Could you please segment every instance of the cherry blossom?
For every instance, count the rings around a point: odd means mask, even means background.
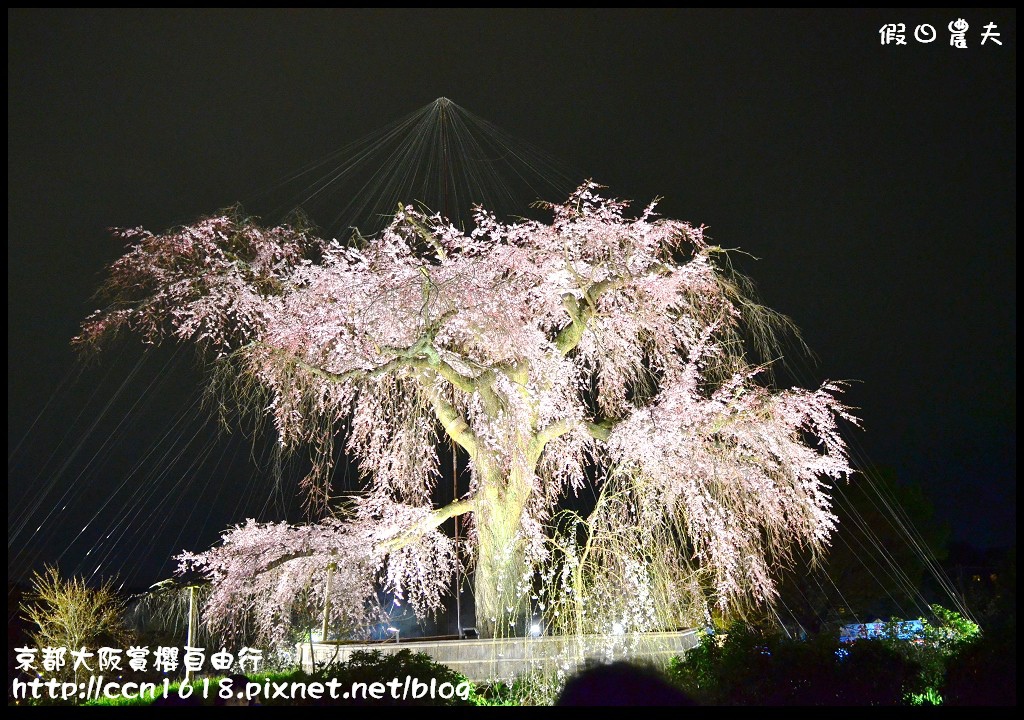
[[[473,567],[478,625],[487,633],[507,632],[533,611],[574,632],[598,632],[609,623],[634,630],[670,627],[716,603],[723,610],[748,602],[772,602],[777,572],[799,545],[823,552],[835,527],[828,486],[851,473],[837,421],[857,421],[837,399],[840,385],[828,382],[815,390],[773,390],[762,367],[748,361],[747,334],[767,338],[784,319],[755,303],[723,251],[708,241],[703,228],[656,216],[654,202],[632,219],[625,201],[607,199],[588,181],[563,204],[548,205],[553,221],[503,221],[479,207],[470,233],[411,206],[401,208],[380,236],[344,243],[322,240],[300,225],[263,229],[236,210],[158,235],[139,229],[117,231],[129,248],[112,266],[104,291],[111,304],[87,318],[77,342],[88,348],[125,329],[154,344],[169,339],[194,342],[206,351],[227,401],[252,406],[272,420],[283,448],[310,448],[315,466],[303,484],[310,509],[326,519],[304,526],[248,523],[226,532],[222,545],[182,560],[207,572],[217,585],[207,613],[221,622],[251,610],[267,634],[281,633],[299,596],[329,607],[333,621],[355,629],[372,622],[377,587],[408,601],[421,615],[437,609],[465,557]],[[342,520],[331,513],[329,485],[336,439],[358,463],[366,489]],[[432,506],[442,438],[467,455],[471,489],[446,507]],[[467,547],[459,549],[438,528],[456,515],[472,523]],[[583,490],[598,502],[587,516],[568,510]]]

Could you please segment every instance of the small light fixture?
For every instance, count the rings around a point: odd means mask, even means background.
[[[612,634],[618,636],[623,635],[625,631],[622,622],[614,622],[612,628]]]
[[[530,633],[531,637],[540,637],[541,633],[541,626],[539,622],[533,622],[530,627]]]

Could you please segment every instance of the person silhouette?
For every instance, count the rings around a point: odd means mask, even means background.
[[[696,706],[695,702],[687,695],[669,683],[655,671],[623,662],[609,663],[585,669],[567,682],[556,704],[563,706]]]

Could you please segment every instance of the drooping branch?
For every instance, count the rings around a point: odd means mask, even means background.
[[[325,553],[319,550],[310,549],[308,550],[296,551],[280,555],[257,572],[264,573],[270,572],[292,561]],[[327,553],[327,555],[334,557],[338,553]]]

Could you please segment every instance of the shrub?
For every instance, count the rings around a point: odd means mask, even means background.
[[[429,684],[433,681],[438,688],[444,683],[450,683],[454,688],[469,681],[465,676],[433,660],[429,655],[405,649],[393,654],[385,654],[380,651],[355,651],[347,663],[328,664],[306,678],[310,681],[326,682],[333,678],[338,680],[346,690],[352,683],[364,683],[387,682],[394,678],[404,681],[405,676]],[[464,700],[456,695],[449,699],[425,696],[419,699],[408,698],[404,700],[392,698],[390,691],[379,699],[357,697],[333,700],[329,698],[315,701],[290,701],[284,704],[297,705],[474,705],[483,703],[470,682],[469,698]]]
[[[882,643],[866,641],[838,649],[835,638],[821,636],[803,641],[783,636],[778,631],[736,624],[729,627],[726,636],[707,634],[699,646],[689,651],[684,658],[675,658],[670,662],[669,675],[681,689],[701,704],[725,705],[900,705],[910,680],[919,674],[919,665]]]
[[[943,698],[940,689],[944,683],[947,667],[953,659],[979,637],[979,626],[958,613],[936,604],[930,606],[935,621],[920,618],[922,629],[916,636],[900,638],[898,630],[901,623],[897,618],[887,624],[887,637],[880,641],[893,652],[904,658],[906,662],[918,666],[918,672],[906,680],[905,701],[911,704],[942,704]]]
[[[980,705],[984,706],[999,705],[1003,706],[1016,705],[1016,635],[1008,634],[988,634],[963,647],[949,663],[945,674],[942,693],[945,703],[953,705]]]
[[[90,588],[82,578],[62,579],[57,567],[47,566],[42,573],[36,572],[32,576],[30,590],[20,604],[21,613],[37,628],[27,634],[37,648],[66,648],[67,653],[84,647],[94,649],[102,646],[123,647],[129,637],[123,620],[124,603],[114,590],[111,581],[107,581],[97,588]],[[63,667],[47,675],[62,680],[72,678],[75,673],[69,654]]]

